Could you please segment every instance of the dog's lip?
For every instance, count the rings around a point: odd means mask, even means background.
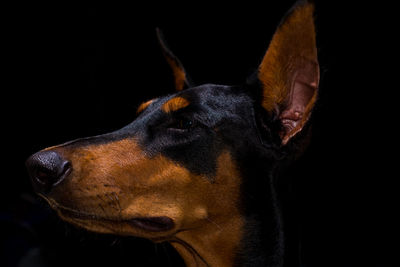
[[[73,210],[72,209],[68,209],[61,207],[56,208],[64,215],[78,219],[85,220],[91,220],[106,221],[115,223],[119,222],[123,223],[127,223],[141,229],[153,232],[160,232],[167,231],[173,229],[175,225],[173,220],[166,216],[141,217],[137,217],[129,219],[121,218],[108,218]]]
[[[128,221],[130,224],[135,226],[136,227],[141,228],[148,231],[157,232],[167,231],[173,229],[174,227],[174,223],[172,219],[168,217],[164,216],[160,216],[158,217],[141,217],[132,219]]]

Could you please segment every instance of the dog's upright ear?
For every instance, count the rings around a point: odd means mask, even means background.
[[[157,37],[164,56],[172,71],[173,73],[175,86],[175,90],[180,91],[192,86],[190,85],[189,79],[183,66],[179,59],[176,57],[168,47],[166,43],[163,35],[160,29],[156,28]]]
[[[283,145],[287,144],[290,139],[303,129],[303,127],[309,118],[317,96],[319,80],[319,66],[317,57],[317,53],[313,12],[315,7],[310,1],[304,0],[299,0],[284,18],[273,36],[272,40],[266,53],[258,69],[257,76],[262,88],[262,106],[268,113],[275,113],[281,124],[281,130],[280,135]]]

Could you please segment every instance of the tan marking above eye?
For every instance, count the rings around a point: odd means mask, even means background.
[[[141,112],[147,108],[151,103],[153,103],[154,100],[151,100],[147,101],[143,103],[139,106],[137,110],[137,114],[141,113]]]
[[[169,113],[187,107],[190,103],[188,100],[182,97],[174,97],[163,104],[161,108],[164,112]]]

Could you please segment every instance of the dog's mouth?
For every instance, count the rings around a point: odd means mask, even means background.
[[[127,222],[132,225],[136,227],[141,228],[148,231],[157,232],[161,232],[170,230],[174,228],[174,223],[172,219],[168,217],[164,216],[160,216],[158,217],[149,217],[135,218],[128,221]]]
[[[63,209],[64,208],[59,208],[60,212],[64,215],[74,218],[82,220],[94,220],[106,222],[117,223],[126,223],[133,226],[147,231],[156,232],[161,232],[170,230],[174,228],[174,223],[172,219],[168,217],[164,216],[150,217],[138,217],[130,219],[119,219],[100,217],[95,215],[83,213],[75,211]]]
[[[56,209],[64,216],[74,219],[82,220],[86,221],[98,221],[107,223],[107,222],[115,224],[116,223],[120,223],[127,224],[132,226],[146,231],[155,232],[164,232],[173,229],[175,225],[173,220],[166,216],[139,217],[129,219],[123,218],[109,218],[95,215],[63,207],[57,206]]]

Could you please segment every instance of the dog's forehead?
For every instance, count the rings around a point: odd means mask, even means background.
[[[167,102],[176,99],[184,99],[184,101],[178,100],[176,108],[189,106],[188,113],[194,118],[211,127],[218,124],[223,121],[235,124],[238,123],[243,124],[247,124],[251,123],[253,114],[253,102],[250,96],[244,93],[240,88],[232,86],[209,84],[199,86],[190,88],[173,94],[152,99],[143,103],[139,108],[137,112],[139,113],[133,121],[118,130],[99,136],[85,138],[68,142],[69,145],[74,144],[75,146],[89,144],[89,142],[96,143],[103,143],[113,141],[132,136],[140,137],[146,134],[146,130],[149,125],[153,126],[162,123],[169,115],[165,106]]]
[[[236,98],[239,96],[234,92],[237,87],[233,86],[224,85],[210,84],[206,84],[199,86],[190,88],[184,91],[180,92],[182,97],[188,96],[188,99],[193,98],[198,103],[203,105],[207,105],[211,104],[215,102],[221,102],[221,104],[226,103],[227,100]]]
[[[200,87],[196,87],[183,93],[188,93],[188,99],[193,99],[195,105],[199,107],[199,112],[209,118],[211,122],[217,123],[223,119],[229,118],[232,122],[240,118],[247,120],[252,113],[253,107],[252,108],[253,102],[251,98],[242,87],[238,86],[217,85],[213,84],[207,84]]]
[[[162,122],[169,114],[173,114],[181,110],[206,124],[210,126],[217,124],[223,120],[232,122],[243,121],[248,121],[252,113],[252,102],[249,96],[237,87],[225,85],[205,84],[200,86],[192,87],[176,93],[149,100],[140,105],[138,110],[139,114],[134,121],[122,128],[120,132],[134,132],[138,134],[147,125],[154,125]]]
[[[245,94],[236,86],[212,84],[205,84],[198,86],[189,88],[185,90],[166,96],[153,99],[151,101],[145,102],[148,112],[152,112],[161,110],[165,112],[174,111],[190,106],[194,106],[205,111],[220,110],[224,110],[227,112],[236,113],[238,108],[249,108],[252,101],[249,101],[249,96]]]

